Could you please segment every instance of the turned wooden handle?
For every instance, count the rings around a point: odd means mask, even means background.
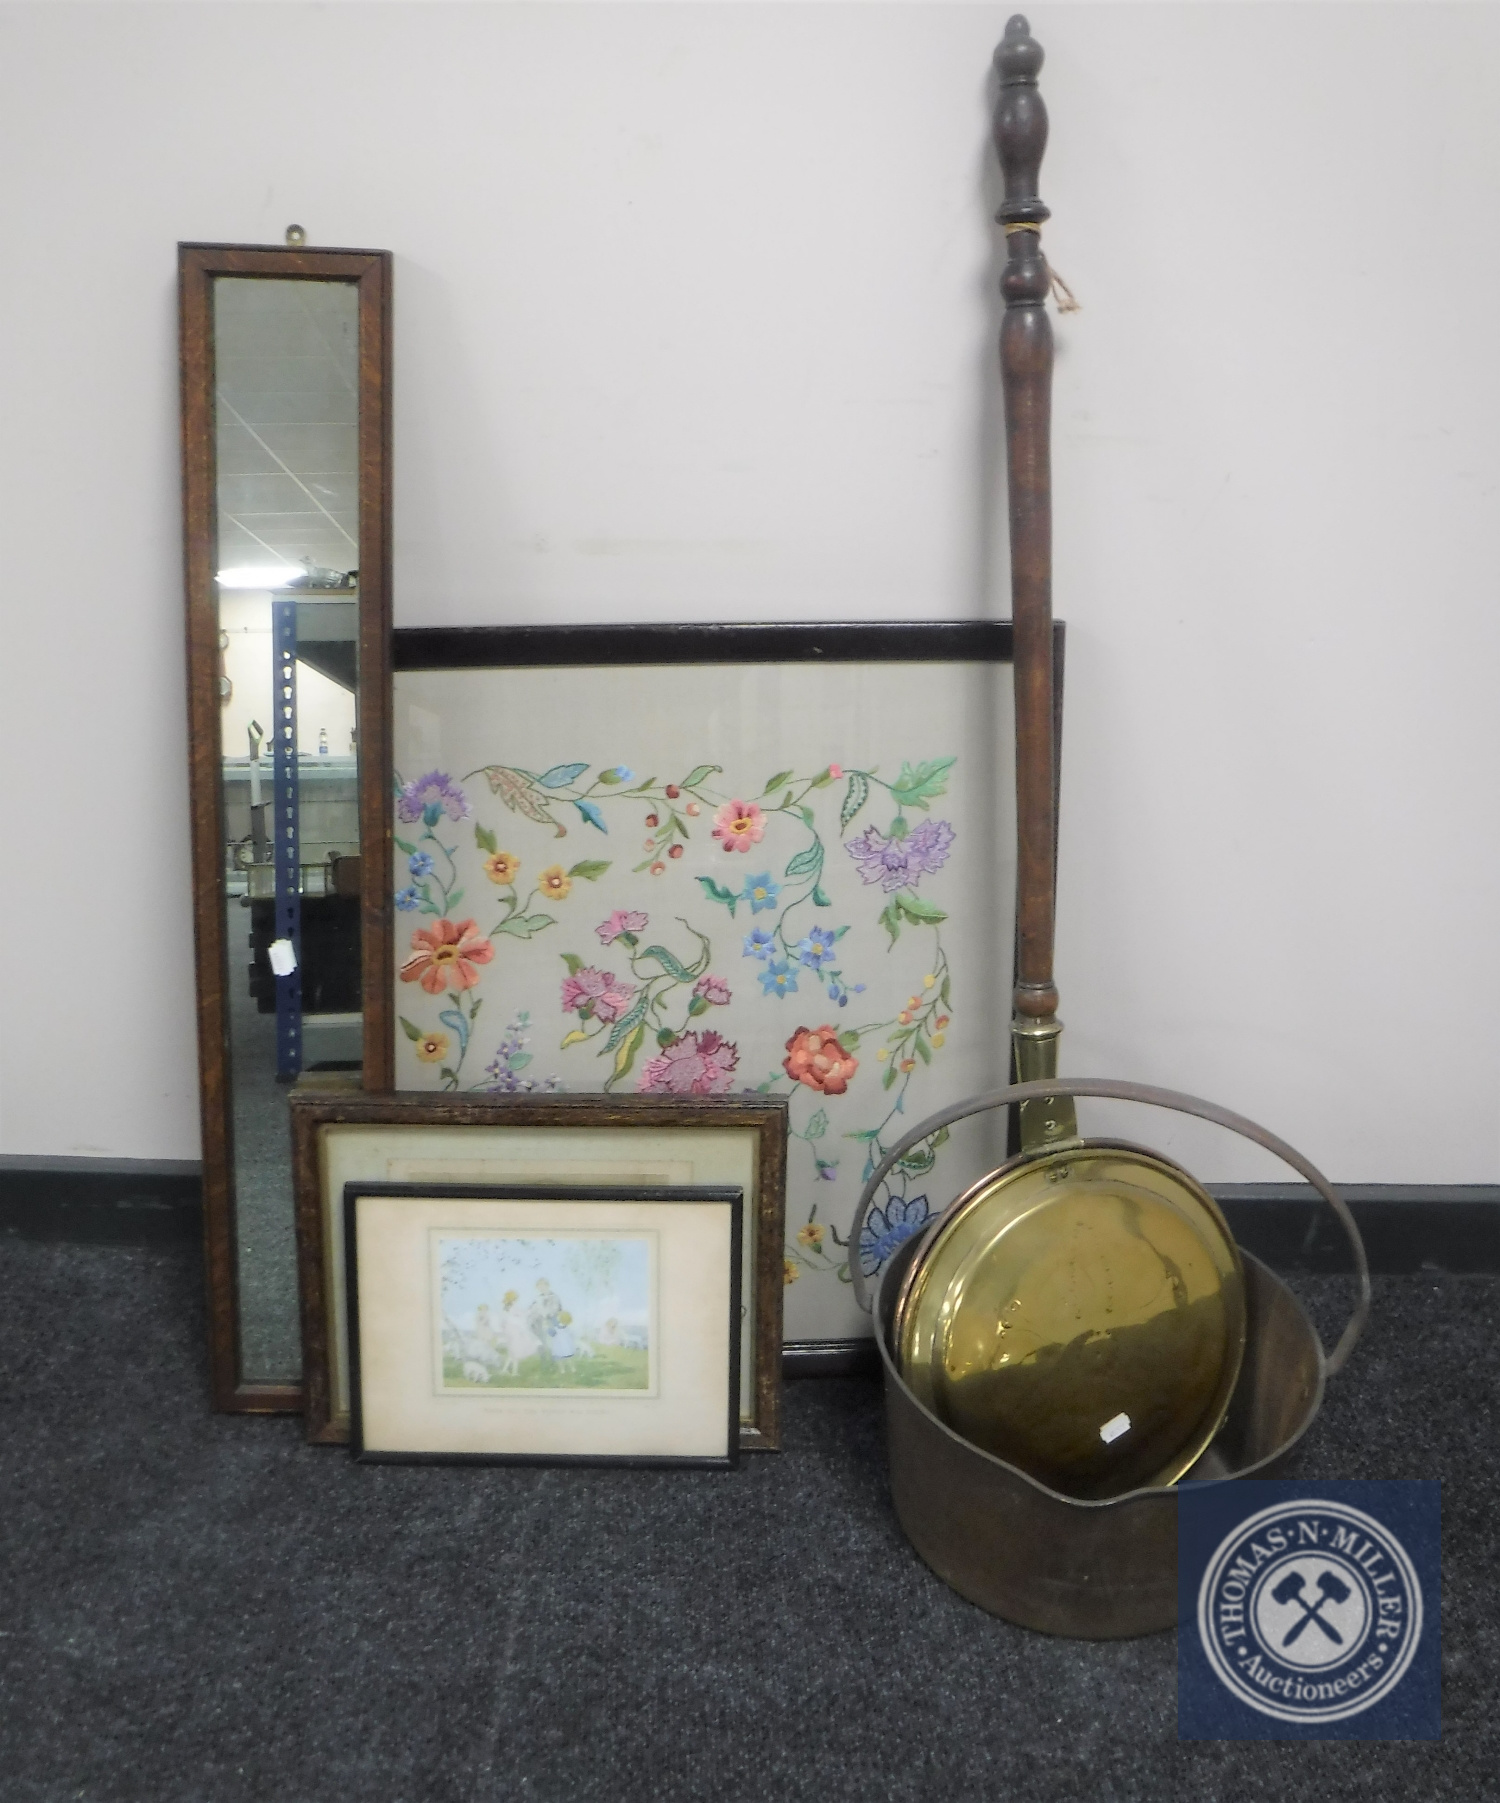
[[[1038,196],[1038,175],[1048,136],[1047,112],[1036,82],[1044,55],[1023,15],[1012,16],[994,58],[1001,85],[992,134],[1004,176],[1005,198],[996,218],[1007,229],[1007,259],[1000,285],[1006,308],[999,338],[1006,431],[1014,654],[1018,852],[1017,885],[1017,982],[1013,1001],[1018,1014],[1042,1019],[1054,1014],[1059,1000],[1053,981],[1054,905],[1056,844],[1052,645],[1050,420],[1053,341],[1046,305],[1051,280],[1037,229],[1050,213]]]

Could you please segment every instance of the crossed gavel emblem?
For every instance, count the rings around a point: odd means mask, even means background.
[[[1317,1589],[1321,1593],[1311,1604],[1303,1594],[1306,1579],[1299,1573],[1294,1571],[1280,1581],[1270,1594],[1277,1603],[1283,1605],[1295,1602],[1303,1609],[1303,1615],[1284,1637],[1282,1644],[1284,1648],[1295,1642],[1312,1622],[1316,1622],[1325,1635],[1336,1643],[1343,1644],[1343,1635],[1319,1613],[1327,1602],[1344,1603],[1353,1594],[1350,1588],[1334,1571],[1326,1569],[1317,1577]]]

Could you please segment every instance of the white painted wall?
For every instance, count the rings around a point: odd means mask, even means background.
[[[450,5],[0,7],[1,586],[7,819],[0,970],[0,1151],[190,1157],[197,1151],[176,469],[174,247],[178,238],[276,242],[293,218],[319,243],[388,246],[397,254],[397,616],[403,622],[1004,615],[985,70],[1006,6]],[[1500,15],[1482,6],[1037,6],[1055,140],[1044,169],[1051,253],[1086,305],[1058,323],[1057,608],[1070,622],[1060,958],[1067,1068],[1177,1083],[1261,1117],[1345,1181],[1486,1181],[1500,1177],[1496,785],[1500,247]],[[1279,1175],[1226,1143],[1133,1120],[1211,1179]]]

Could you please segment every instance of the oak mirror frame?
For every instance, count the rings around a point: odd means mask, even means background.
[[[213,1403],[226,1412],[298,1412],[304,1407],[287,1095],[304,1090],[391,1087],[389,746],[391,477],[391,258],[389,252],[196,244],[178,246],[190,786],[206,1268]]]

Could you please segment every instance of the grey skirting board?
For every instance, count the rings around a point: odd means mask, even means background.
[[[199,1167],[194,1162],[12,1156],[0,1156],[0,1234],[41,1241],[146,1245],[199,1238],[201,1234]],[[1450,1185],[1361,1184],[1342,1187],[1363,1235],[1373,1272],[1384,1275],[1410,1275],[1424,1270],[1459,1275],[1500,1273],[1500,1184]],[[1352,1270],[1350,1252],[1337,1222],[1309,1186],[1297,1184],[1210,1184],[1240,1244],[1281,1273],[1335,1274]],[[784,1357],[787,1376],[848,1375],[877,1369],[873,1345],[867,1338],[848,1341],[789,1343]]]

